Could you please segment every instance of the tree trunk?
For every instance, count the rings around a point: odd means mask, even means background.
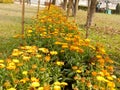
[[[52,4],[55,5],[56,4],[56,0],[52,0]]]
[[[68,4],[67,15],[67,19],[70,15],[70,9],[71,9],[73,4],[73,0],[69,0]]]
[[[23,0],[22,3],[22,36],[24,33],[24,19],[25,7],[25,0]]]
[[[49,11],[51,4],[51,0],[49,2],[48,9]]]
[[[37,14],[39,12],[40,4],[40,0],[38,0],[38,9]]]
[[[88,31],[91,25],[93,20],[93,16],[95,12],[97,0],[88,0],[88,11],[87,15],[86,28],[86,38],[87,38],[89,34],[88,35]]]
[[[75,0],[75,2],[73,3],[73,7],[72,11],[73,9],[72,13],[75,19],[76,17],[76,16],[78,9],[79,0]]]
[[[63,8],[66,12],[67,6],[67,0],[63,0]]]

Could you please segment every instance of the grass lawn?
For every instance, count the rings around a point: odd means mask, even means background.
[[[102,13],[96,13],[94,19],[93,25],[90,30],[90,34],[89,37],[93,42],[97,42],[102,43],[105,47],[107,51],[113,59],[119,62],[120,54],[120,35],[120,16],[118,15],[110,15]],[[8,55],[12,49],[13,48],[18,46],[19,44],[19,40],[16,40],[12,39],[12,35],[13,36],[16,34],[21,33],[21,9],[22,11],[21,5],[17,4],[0,4],[0,54],[1,52],[0,57],[3,56],[1,57]],[[26,5],[25,14],[25,22],[26,24],[29,23],[31,18],[36,15],[37,9],[37,7],[30,6]],[[82,27],[83,28],[84,23],[85,25],[86,17],[86,11],[79,10],[78,14],[77,15],[77,22],[81,29]],[[81,30],[81,32],[85,33],[85,31],[86,30],[82,29]]]
[[[20,41],[18,40],[13,39],[12,37],[17,34],[21,33],[21,16],[22,6],[19,4],[0,4],[0,57],[6,57],[11,51],[11,50],[19,45]],[[26,5],[25,12],[25,22],[26,24],[30,22],[31,18],[36,15],[37,9],[37,7],[34,7]]]

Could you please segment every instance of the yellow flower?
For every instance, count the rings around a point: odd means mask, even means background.
[[[108,81],[107,86],[110,87],[114,88],[115,87],[115,83],[113,82],[109,82]]]
[[[31,77],[31,81],[34,82],[39,82],[39,79],[35,78],[36,77]]]
[[[30,33],[34,32],[31,30],[26,31],[29,33]]]
[[[44,90],[44,87],[39,87],[38,90]]]
[[[43,56],[38,54],[36,56],[37,58],[41,58]]]
[[[56,64],[60,66],[64,65],[64,62],[57,61]]]
[[[23,75],[27,75],[29,73],[27,71],[23,71],[22,73]]]
[[[69,85],[65,82],[61,82],[61,83],[62,86],[66,86]]]
[[[6,88],[11,86],[10,82],[8,81],[7,81],[3,84],[3,88],[4,86]]]
[[[27,56],[23,56],[23,60],[28,61],[29,61],[31,57]]]
[[[56,85],[55,85],[53,90],[61,90],[61,87]]]
[[[0,60],[0,63],[3,63],[4,61],[5,60]]]
[[[109,80],[113,80],[113,77],[109,76],[107,76],[108,81]]]
[[[14,64],[15,63],[19,63],[19,60],[17,59],[13,59]]]
[[[16,66],[14,62],[10,62],[6,68],[10,70],[15,70]]]
[[[0,64],[0,68],[4,68],[6,66],[4,64]]]
[[[61,84],[61,83],[57,81],[53,83],[55,84],[53,85],[60,86]]]
[[[45,56],[45,61],[48,62],[49,62],[51,58],[48,54],[48,56]]]
[[[50,51],[46,48],[39,48],[39,51],[42,51],[44,53],[48,53]]]
[[[56,51],[50,51],[50,54],[53,55],[57,55],[59,53]]]
[[[98,81],[109,82],[108,80],[101,76],[98,76],[96,77]]]
[[[81,73],[83,71],[79,70],[76,70],[77,73]]]
[[[40,85],[40,83],[38,82],[33,82],[31,85],[31,87],[39,87]]]
[[[10,89],[6,89],[9,90],[17,90],[14,88],[8,88]]]
[[[20,80],[21,83],[25,83],[30,80],[29,79],[29,78],[24,78]]]
[[[97,72],[93,71],[92,74],[94,76],[98,75],[97,74]]]

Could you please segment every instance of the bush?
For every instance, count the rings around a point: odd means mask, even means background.
[[[51,6],[50,10],[48,12],[47,8],[42,11],[39,12],[37,17],[30,26],[26,28],[26,32],[24,37],[25,43],[25,45],[17,48],[13,50],[12,54],[5,60],[0,60],[0,77],[1,81],[0,84],[1,88],[6,89],[12,88],[14,90],[14,88],[18,89],[19,90],[27,90],[25,89],[34,90],[62,90],[72,90],[70,89],[77,90],[87,90],[91,89],[92,90],[96,89],[102,90],[106,89],[107,90],[115,90],[116,88],[116,82],[120,80],[114,75],[113,63],[114,63],[109,57],[105,51],[102,45],[98,44],[94,46],[95,45],[92,45],[89,39],[84,39],[80,37],[80,33],[78,29],[76,24],[73,22],[69,22],[64,15],[62,9],[58,8],[60,7]]]

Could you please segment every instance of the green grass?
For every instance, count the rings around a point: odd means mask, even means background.
[[[120,63],[120,51],[119,53],[120,49],[120,39],[119,41],[120,37],[120,16],[115,14],[110,15],[103,13],[96,13],[94,16],[94,18],[92,26],[90,30],[89,31],[89,38],[94,42],[103,44],[106,49],[106,52],[109,54],[111,58]],[[81,29],[81,27],[84,28],[83,26],[86,22],[86,16],[87,18],[86,14],[87,15],[86,11],[79,10],[79,11],[77,15],[77,22],[79,25]],[[84,29],[80,30],[85,33],[85,30]]]
[[[9,55],[13,48],[17,47],[21,42],[20,41],[20,40],[13,39],[12,37],[17,34],[20,34],[21,32],[21,18],[22,12],[21,14],[22,8],[22,6],[18,4],[0,4],[0,57],[5,57]],[[34,7],[26,5],[25,12],[25,24],[29,23],[30,22],[32,17],[36,15],[37,9],[37,7]]]

